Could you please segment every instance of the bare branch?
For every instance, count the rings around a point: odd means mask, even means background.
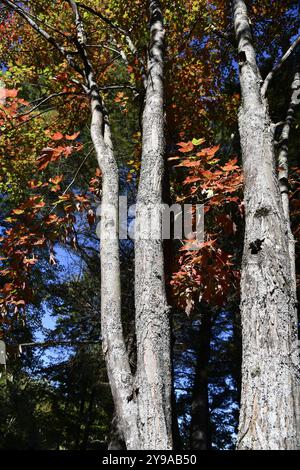
[[[19,118],[27,115],[30,114],[37,109],[42,105],[51,99],[55,97],[63,96],[68,95],[78,95],[78,93],[72,92],[60,92],[58,93],[54,93],[49,96],[45,98],[41,98],[38,100],[34,100],[36,101],[40,101],[28,111],[17,116]]]
[[[299,35],[292,44],[286,52],[282,57],[277,65],[276,64],[266,77],[264,81],[261,89],[261,93],[264,98],[265,98],[268,87],[274,76],[291,55],[299,44],[300,44],[300,35]]]
[[[80,171],[84,164],[87,160],[88,158],[94,150],[94,149],[93,145],[83,159],[76,171],[71,181],[67,187],[62,194],[62,195],[66,194],[71,187],[74,183]]]
[[[52,341],[40,342],[22,343],[17,346],[24,347],[53,347],[63,345],[68,346],[72,346],[84,344],[100,344],[101,342],[101,338],[97,339],[99,340],[86,340],[78,341],[74,340],[74,341],[70,340]]]

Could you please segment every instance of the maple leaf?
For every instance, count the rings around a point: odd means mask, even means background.
[[[220,145],[216,145],[218,146],[208,147],[210,148],[205,148],[200,151],[196,154],[199,157],[203,157],[203,156],[208,158],[208,160],[212,159],[215,155],[219,149],[220,147]]]
[[[196,146],[203,144],[205,141],[205,139],[203,138],[198,139],[194,138],[193,137],[192,143],[195,147]]]
[[[42,237],[44,238],[41,238],[37,240],[32,244],[36,246],[40,246],[42,245],[46,242],[46,238]]]
[[[85,195],[76,195],[75,198],[78,201],[84,203],[89,202],[89,200],[87,196]]]
[[[181,142],[177,143],[177,147],[178,146],[182,148],[179,148],[179,152],[186,153],[192,151],[194,148],[194,146],[192,142],[191,141],[189,142]]]
[[[68,146],[63,149],[63,154],[64,152],[65,157],[69,157],[72,153],[74,148],[72,146]]]
[[[201,178],[196,176],[190,176],[192,177],[188,177],[184,180],[183,184],[188,184],[201,180]]]
[[[226,165],[222,167],[223,171],[229,172],[240,168],[236,165],[237,161],[237,157],[233,158],[235,159],[232,159],[225,164]]]
[[[41,171],[46,168],[49,164],[52,158],[54,151],[54,149],[50,147],[46,147],[42,149],[41,154],[42,155],[37,158],[37,165],[39,170]]]
[[[186,160],[182,161],[179,165],[176,166],[181,167],[199,167],[201,165],[201,161],[197,160],[198,161],[192,160]]]
[[[30,180],[29,182],[28,180],[28,184],[27,182],[29,188],[31,189],[35,189],[39,187],[43,186],[44,183],[41,181],[34,180]]]

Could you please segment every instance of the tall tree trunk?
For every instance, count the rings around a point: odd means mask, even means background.
[[[118,171],[111,142],[109,126],[102,101],[91,73],[89,73],[89,90],[91,90],[91,107],[92,113],[91,134],[102,176],[101,226],[100,231],[101,245],[100,249],[101,267],[101,328],[103,340],[103,351],[107,366],[108,376],[117,413],[121,420],[126,444],[128,449],[139,449],[139,435],[137,425],[137,409],[135,401],[131,399],[134,390],[133,381],[124,338],[121,317],[121,296],[118,228],[118,201],[119,196]]]
[[[164,34],[163,19],[159,1],[155,0],[149,0],[150,20],[150,43],[147,73],[147,85],[143,118],[143,132],[141,172],[138,192],[136,216],[137,238],[135,244],[135,294],[137,349],[137,373],[138,393],[137,397],[139,426],[142,449],[171,449],[172,445],[171,416],[171,370],[170,347],[170,330],[169,309],[167,303],[165,290],[163,246],[161,236],[161,219],[159,211],[154,210],[162,203],[162,186],[164,167],[165,139],[164,122],[163,64]],[[153,216],[151,220],[152,224],[158,228],[157,237],[150,238],[145,232],[148,223],[150,210]]]
[[[190,441],[190,446],[191,450],[209,450],[211,447],[211,438],[209,412],[208,387],[208,367],[210,355],[211,326],[211,316],[209,312],[205,312],[202,316],[200,329],[198,354],[195,373],[195,377],[193,390],[191,418]]]
[[[78,47],[83,63],[87,90],[90,97],[91,119],[90,131],[98,162],[102,175],[102,189],[100,235],[101,287],[101,326],[103,351],[106,362],[109,381],[116,411],[119,417],[126,443],[127,449],[139,449],[139,435],[137,425],[137,407],[135,401],[131,399],[134,392],[133,377],[131,371],[123,333],[121,317],[121,296],[119,250],[119,229],[118,225],[119,195],[119,179],[117,163],[114,154],[108,117],[96,80],[94,71],[87,52],[86,43],[87,39],[84,30],[84,26],[76,2],[72,0],[68,0],[74,14],[77,33]]]
[[[299,448],[296,423],[297,405],[296,389],[298,377],[298,354],[295,291],[289,254],[289,244],[286,222],[275,167],[273,133],[266,100],[262,98],[260,87],[261,79],[256,60],[245,2],[241,0],[233,0],[235,33],[238,43],[239,66],[242,101],[239,113],[239,127],[242,151],[244,176],[245,210],[246,221],[241,286],[241,308],[243,353],[241,406],[237,449],[289,450]]]

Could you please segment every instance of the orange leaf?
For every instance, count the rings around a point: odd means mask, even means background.
[[[15,215],[20,215],[24,213],[24,210],[20,209],[15,209],[11,211],[13,212],[11,213],[17,214]]]
[[[219,150],[220,146],[221,145],[219,145],[209,148],[202,149],[201,151],[196,154],[196,155],[200,157],[205,156],[209,159],[213,158],[217,151]]]
[[[37,261],[37,259],[33,258],[24,258],[23,261],[24,264],[27,265],[34,265]]]
[[[231,160],[225,164],[226,165],[221,168],[225,171],[232,171],[239,168],[236,164],[237,162],[237,158],[235,158]]]
[[[68,140],[75,140],[78,136],[80,133],[80,131],[77,132],[72,135],[65,135],[65,138]]]
[[[49,181],[50,182],[56,185],[62,181],[63,179],[63,175],[58,175],[53,178],[50,178]]]
[[[51,139],[56,141],[59,140],[63,139],[63,137],[64,137],[62,133],[58,132],[54,133],[51,137]]]
[[[182,142],[180,142],[176,144],[180,147],[182,147],[178,150],[183,153],[192,151],[194,148],[194,146],[192,142],[186,142],[188,143]]]

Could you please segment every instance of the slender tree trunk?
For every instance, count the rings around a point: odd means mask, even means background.
[[[256,60],[245,2],[241,0],[233,0],[234,23],[238,46],[240,79],[242,102],[239,113],[239,127],[242,151],[244,176],[245,210],[246,221],[241,286],[241,306],[243,353],[241,405],[238,441],[238,449],[286,450],[299,448],[296,420],[297,408],[297,398],[295,393],[298,371],[297,323],[295,305],[295,291],[292,277],[287,228],[275,167],[273,134],[266,101],[261,94],[261,79]]]
[[[89,88],[91,92],[91,107],[92,113],[91,134],[99,165],[102,172],[102,188],[100,242],[101,272],[101,328],[103,340],[103,350],[107,366],[108,376],[117,413],[121,420],[126,444],[128,449],[139,449],[139,435],[137,425],[137,409],[135,401],[130,398],[134,395],[133,380],[124,339],[121,318],[121,296],[118,228],[118,200],[119,196],[118,171],[113,152],[108,121],[104,110],[104,106],[97,89],[90,73],[91,81]]]
[[[172,448],[171,403],[171,370],[170,347],[170,330],[169,309],[167,303],[165,290],[163,246],[161,236],[161,220],[160,213],[156,210],[162,202],[162,186],[164,167],[165,139],[164,118],[163,67],[164,31],[162,14],[159,1],[155,0],[149,0],[150,18],[150,43],[147,76],[147,85],[143,118],[142,162],[137,204],[136,219],[137,235],[135,245],[135,293],[137,348],[137,373],[138,393],[137,398],[141,444],[141,449],[168,449]],[[152,229],[154,226],[159,230],[153,238],[146,233],[150,212]]]
[[[278,164],[279,168],[278,177],[282,203],[287,226],[289,242],[289,253],[291,264],[291,274],[293,278],[294,285],[296,290],[295,254],[295,242],[290,223],[289,205],[288,168],[288,145],[292,122],[294,118],[295,108],[299,105],[300,99],[300,76],[298,62],[296,66],[297,70],[295,73],[291,87],[292,91],[289,107],[283,128],[281,133],[278,157]],[[300,54],[297,55],[297,62],[300,58]]]
[[[132,397],[134,393],[133,377],[131,371],[123,333],[121,317],[121,295],[120,276],[118,210],[119,206],[119,180],[118,169],[114,154],[108,117],[103,100],[99,92],[94,71],[87,52],[84,28],[76,2],[72,0],[68,0],[74,12],[77,33],[78,47],[84,66],[84,74],[86,81],[86,87],[90,97],[91,119],[90,131],[98,162],[102,175],[102,189],[100,235],[101,285],[101,326],[103,351],[106,362],[109,381],[116,411],[119,418],[126,444],[128,449],[139,449],[139,434],[137,426],[137,406]]]
[[[199,338],[199,343],[198,354],[195,373],[193,392],[191,418],[190,441],[190,446],[191,450],[209,450],[211,447],[211,438],[209,412],[208,387],[208,367],[210,356],[211,324],[211,313],[205,312],[202,317]]]

